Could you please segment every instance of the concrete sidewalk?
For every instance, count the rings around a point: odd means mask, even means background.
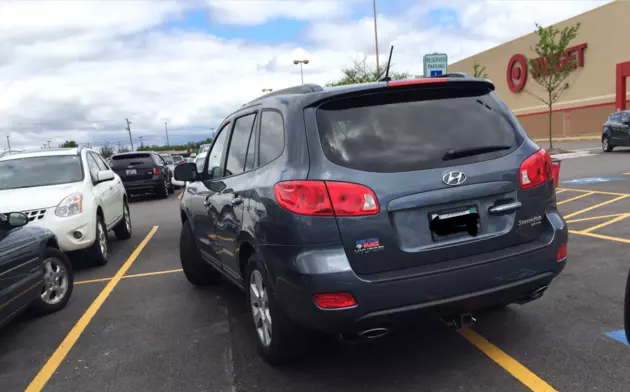
[[[552,140],[553,142],[574,141],[587,141],[600,140],[601,138],[601,134],[593,134],[591,135],[585,135],[569,137],[553,137]],[[544,137],[546,138],[535,138],[531,139],[538,143],[539,142],[546,142],[549,140],[548,137]]]

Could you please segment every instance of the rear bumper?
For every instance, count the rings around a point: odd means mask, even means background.
[[[128,193],[154,193],[158,188],[163,186],[163,179],[160,177],[148,180],[141,180],[135,181],[123,182],[125,188]]]
[[[556,229],[548,241],[539,241],[515,248],[513,252],[495,252],[484,255],[484,259],[465,267],[430,272],[414,271],[400,271],[394,276],[359,276],[353,272],[341,244],[330,244],[306,247],[278,246],[261,246],[259,250],[267,268],[277,299],[289,317],[295,322],[311,329],[327,333],[354,332],[378,326],[393,328],[399,324],[405,324],[427,317],[453,316],[486,308],[491,306],[516,302],[526,302],[534,292],[548,285],[564,268],[566,260],[556,261],[556,253],[560,245],[567,242],[567,226],[558,215],[562,227]],[[357,307],[337,310],[323,310],[316,306],[312,298],[313,293],[349,292],[356,298]]]

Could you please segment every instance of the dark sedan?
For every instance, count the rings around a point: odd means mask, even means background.
[[[71,295],[73,288],[73,273],[71,264],[66,255],[60,251],[57,242],[53,233],[46,229],[31,225],[24,227],[28,222],[26,215],[18,212],[0,214],[0,326],[4,325],[11,319],[29,307],[39,314],[45,314],[57,311],[65,307]]]

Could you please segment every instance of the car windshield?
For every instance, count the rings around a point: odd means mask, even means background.
[[[79,156],[74,155],[70,156],[42,156],[27,158],[13,159],[4,161],[0,161],[0,190],[53,185],[76,182],[82,181],[84,177]]]
[[[184,159],[183,158],[182,156],[173,156],[172,158],[174,162],[178,162]]]
[[[161,156],[164,160],[166,163],[170,165],[174,163],[173,157],[169,156],[167,156],[161,155]]]

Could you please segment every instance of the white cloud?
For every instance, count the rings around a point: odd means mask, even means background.
[[[55,145],[69,139],[101,145],[104,141],[127,143],[124,118],[131,119],[134,137],[164,135],[164,121],[168,121],[171,143],[186,142],[189,133],[207,135],[229,112],[262,93],[261,88],[281,88],[300,83],[300,70],[292,60],[306,57],[311,61],[304,69],[305,81],[323,84],[339,77],[341,68],[348,65],[352,58],[363,53],[374,62],[372,18],[355,21],[346,20],[351,6],[371,8],[371,2],[329,1],[281,2],[211,2],[214,17],[231,24],[258,24],[281,17],[311,21],[304,37],[305,47],[288,44],[265,45],[239,40],[227,40],[199,32],[157,29],[167,18],[177,18],[189,4],[162,1],[72,2],[4,2],[0,1],[0,146],[4,149],[5,135],[9,133],[14,147],[38,147],[49,140]],[[531,11],[531,5],[513,2],[479,4],[456,0],[446,0],[440,6],[459,9],[461,27],[442,27],[427,20],[428,5],[418,3],[398,17],[379,15],[381,62],[386,58],[390,43],[395,45],[394,59],[395,70],[421,74],[423,54],[438,50],[447,51],[452,62],[533,30],[534,21],[552,23],[593,7],[592,3],[562,1],[546,8],[547,15]],[[287,37],[288,43],[297,37]]]

